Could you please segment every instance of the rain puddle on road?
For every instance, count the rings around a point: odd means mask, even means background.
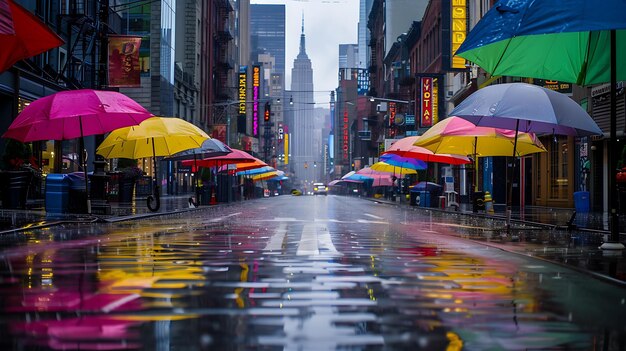
[[[529,266],[523,258],[505,260],[494,253],[429,234],[425,227],[405,230],[377,219],[375,223],[285,219],[261,221],[247,215],[208,219],[180,217],[135,222],[117,226],[59,227],[24,233],[20,244],[4,249],[0,257],[0,345],[2,349],[35,350],[55,349],[232,350],[362,350],[385,349],[430,350],[550,348],[590,349],[594,330],[585,330],[555,302],[558,285],[542,284],[541,268]],[[425,234],[416,239],[415,232],[423,229]]]

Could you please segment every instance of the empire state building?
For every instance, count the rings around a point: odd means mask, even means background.
[[[301,181],[310,184],[316,181],[315,176],[314,164],[319,157],[319,150],[314,150],[314,93],[312,64],[306,52],[305,44],[304,23],[304,16],[302,22],[302,30],[300,41],[299,53],[294,61],[291,77],[292,77],[291,85],[293,101],[294,116],[293,123],[291,156],[296,177]]]

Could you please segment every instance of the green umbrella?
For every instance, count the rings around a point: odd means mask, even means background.
[[[626,56],[626,0],[607,0],[599,1],[577,0],[560,1],[556,0],[501,0],[494,5],[476,25],[456,52],[457,55],[475,63],[493,75],[519,76],[562,81],[583,85],[610,83],[611,95],[611,111],[609,148],[609,192],[611,241],[617,242],[619,237],[618,227],[617,198],[615,194],[616,152],[616,80],[626,80],[626,66],[617,64],[617,58],[623,60]]]

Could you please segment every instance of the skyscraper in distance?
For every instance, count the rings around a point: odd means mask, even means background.
[[[260,53],[266,52],[272,55],[275,59],[275,71],[283,76],[285,73],[285,13],[285,5],[259,4],[250,4],[250,24],[249,28],[251,41],[250,46],[251,61],[256,62]]]
[[[304,28],[304,14],[302,20],[302,29],[299,52],[294,62],[291,77],[291,91],[293,102],[293,120],[292,143],[292,159],[293,163],[290,168],[294,171],[296,176],[300,181],[309,183],[309,185],[316,181],[315,176],[316,172],[315,167],[320,158],[321,150],[314,150],[314,130],[315,126],[314,113],[314,96],[313,73],[311,61],[306,52]]]

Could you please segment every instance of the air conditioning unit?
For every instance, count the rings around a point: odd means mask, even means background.
[[[378,104],[377,104],[376,108],[377,112],[387,112],[387,102],[382,102]]]

